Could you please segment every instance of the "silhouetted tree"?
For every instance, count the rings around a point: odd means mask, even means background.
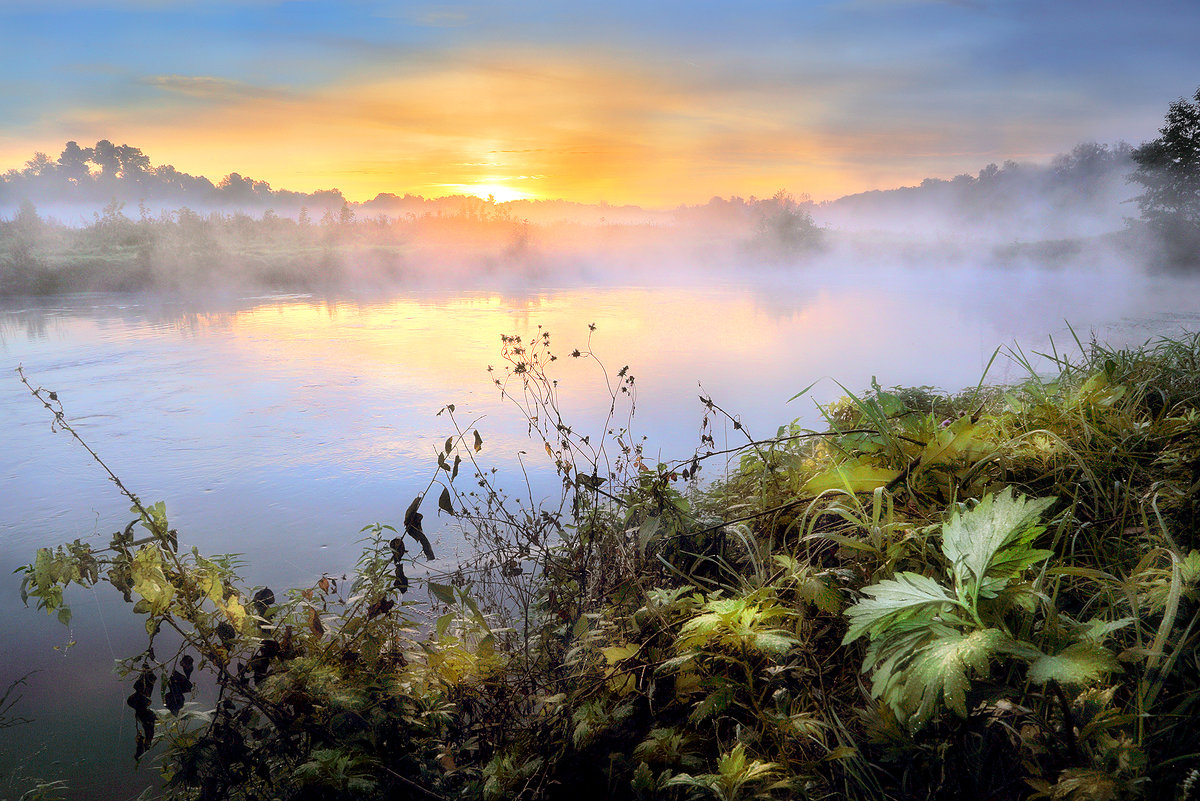
[[[59,175],[67,182],[74,185],[79,185],[87,182],[91,177],[88,165],[93,153],[92,148],[83,149],[74,141],[68,141],[65,146],[57,161]]]
[[[54,172],[55,165],[44,152],[35,152],[33,158],[27,161],[22,174],[28,177],[41,177],[46,178],[52,176]]]
[[[117,178],[121,165],[117,147],[110,140],[99,140],[93,149],[92,161],[101,168],[101,178],[112,181]]]
[[[120,166],[120,175],[123,180],[136,183],[143,182],[151,167],[150,159],[138,148],[123,144],[115,149],[115,153]]]
[[[1137,166],[1129,178],[1142,186],[1144,191],[1136,198],[1144,221],[1163,238],[1169,259],[1176,264],[1200,264],[1200,89],[1196,90],[1194,102],[1182,98],[1170,105],[1158,138],[1145,143],[1132,151],[1131,156]]]

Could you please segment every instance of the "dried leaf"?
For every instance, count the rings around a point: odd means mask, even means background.
[[[456,514],[453,507],[451,497],[448,488],[443,487],[442,491],[439,496],[438,504],[440,509],[446,512],[452,516]]]

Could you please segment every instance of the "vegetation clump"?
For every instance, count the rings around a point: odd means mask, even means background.
[[[63,617],[66,585],[111,583],[145,620],[148,648],[124,664],[133,680],[139,754],[160,742],[165,797],[179,799],[585,799],[920,798],[1059,799],[1186,798],[1200,768],[1193,723],[1200,715],[1200,335],[1121,351],[1092,343],[1076,361],[1053,354],[1057,375],[947,396],[928,389],[869,389],[824,408],[825,431],[791,424],[758,441],[708,396],[700,451],[677,463],[649,464],[631,426],[636,384],[627,367],[609,372],[611,404],[599,432],[583,432],[562,417],[549,335],[505,338],[495,384],[522,409],[561,483],[561,496],[541,504],[505,495],[481,459],[483,436],[445,407],[452,433],[438,453],[429,489],[412,503],[401,530],[369,525],[357,573],[283,595],[242,585],[235,561],[181,548],[162,507],[133,500],[135,520],[103,550],[81,542],[41,551],[25,572],[23,591],[32,602]],[[422,544],[421,500],[436,490],[439,512],[453,515],[476,547],[473,560],[427,584],[432,616],[406,597],[410,539]],[[731,470],[705,485],[697,477],[718,453],[707,426],[722,420],[747,436]],[[33,390],[70,431],[55,395]],[[596,359],[587,347],[570,356]]]
[[[1168,260],[1176,266],[1195,267],[1200,256],[1200,87],[1191,101],[1182,98],[1170,105],[1159,137],[1132,151],[1131,155],[1136,167],[1129,180],[1140,185],[1144,191],[1136,199],[1144,221],[1162,240]]]

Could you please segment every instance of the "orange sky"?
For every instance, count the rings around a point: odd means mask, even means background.
[[[769,196],[786,187],[822,198],[926,176],[915,164],[865,168],[852,163],[852,153],[866,147],[885,157],[887,145],[869,135],[832,140],[803,130],[806,111],[816,105],[794,92],[776,109],[756,90],[699,86],[598,60],[556,61],[508,53],[410,75],[363,77],[310,89],[270,92],[224,82],[157,76],[155,102],[141,108],[118,107],[81,110],[44,134],[51,143],[73,137],[84,144],[105,137],[140,147],[156,163],[170,163],[182,171],[218,179],[232,170],[298,192],[339,187],[350,200],[366,200],[381,192],[435,195],[494,192],[500,201],[522,196],[658,206],[704,201],[714,195]],[[894,136],[893,148],[913,147],[913,140]],[[27,149],[7,159],[19,163],[31,154]]]
[[[819,200],[968,173],[1007,159],[1042,162],[1082,141],[1142,141],[1153,136],[1167,102],[1191,90],[1200,58],[1176,2],[1156,0],[1133,7],[1065,2],[960,3],[931,0],[767,0],[754,4],[635,4],[625,0],[549,4],[539,0],[503,5],[257,0],[66,0],[52,4],[16,0],[0,5],[5,44],[0,63],[0,170],[20,166],[37,150],[55,157],[68,139],[88,145],[102,138],[139,147],[154,162],[217,181],[232,171],[298,192],[337,188],[357,202],[383,192],[432,196],[473,193],[661,206],[704,202],[714,195],[769,196],[782,189]]]

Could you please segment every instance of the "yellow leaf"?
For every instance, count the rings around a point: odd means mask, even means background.
[[[132,589],[144,599],[149,607],[149,613],[153,615],[163,614],[168,610],[175,593],[175,588],[167,579],[163,570],[162,556],[156,544],[151,543],[142,547],[134,556],[131,568]]]
[[[610,666],[616,665],[617,663],[634,655],[638,649],[630,645],[625,645],[621,646],[613,646],[600,649],[601,652]]]
[[[222,610],[235,630],[239,632],[243,632],[243,627],[247,614],[237,595],[231,595],[225,603],[220,605]]]
[[[613,646],[600,649],[609,666],[605,674],[609,677],[609,688],[620,697],[626,695],[636,690],[636,682],[634,676],[626,672],[618,671],[615,666],[620,662],[630,658],[637,652],[638,648],[629,645]]]
[[[886,486],[899,475],[900,471],[862,463],[855,460],[849,460],[834,468],[819,473],[805,483],[803,491],[810,494],[817,494],[830,489],[843,490],[854,493],[871,492],[879,487]]]
[[[215,564],[201,558],[199,562],[199,568],[195,577],[196,582],[202,594],[216,605],[221,605],[224,593],[224,587],[219,567]]]
[[[700,677],[696,674],[689,671],[681,672],[676,676],[675,688],[676,696],[682,698],[686,697],[693,693],[700,691],[701,687]]]
[[[979,432],[979,426],[972,422],[970,416],[963,416],[953,422],[927,443],[921,453],[921,462],[923,466],[951,460],[960,455],[968,455],[990,450],[989,444],[975,435]]]

